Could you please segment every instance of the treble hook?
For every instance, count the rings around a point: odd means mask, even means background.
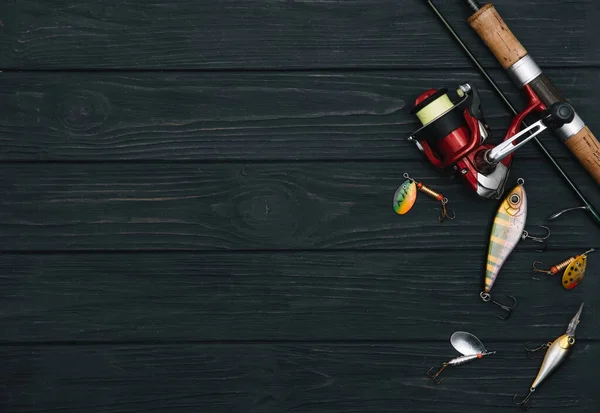
[[[533,265],[533,270],[534,272],[543,273],[550,275],[552,275],[552,271],[540,269],[536,267],[536,264],[540,264],[543,262],[539,261],[534,261],[532,267]]]
[[[540,350],[546,349],[551,346],[552,343],[550,342],[545,343],[538,347],[534,348],[529,348],[528,349],[527,344],[531,342],[527,341],[523,346],[525,350],[529,355],[536,352]]]
[[[528,231],[524,230],[522,235],[522,239],[530,239],[533,241],[538,242],[544,244],[544,246],[541,250],[537,250],[541,252],[546,251],[547,245],[545,241],[545,240],[549,238],[551,234],[551,230],[547,227],[546,226],[538,225],[540,227],[546,229],[547,233],[546,237],[542,237],[534,236],[530,235]]]
[[[540,264],[543,262],[539,261],[534,261],[532,265],[533,269],[534,272],[548,274],[548,275],[552,275],[552,272],[548,270],[546,270],[540,269],[536,267],[536,264]],[[531,278],[535,280],[542,280],[539,278],[537,278],[532,275]]]
[[[454,210],[452,210],[453,214],[452,216],[449,216],[447,210],[446,204],[448,203],[448,198],[444,197],[441,202],[441,207],[442,211],[438,217],[438,222],[441,223],[445,220],[447,219],[452,220],[456,218]]]
[[[427,375],[429,378],[433,379],[435,383],[439,385],[443,380],[444,379],[438,380],[437,379],[437,378],[441,373],[449,364],[445,362],[435,374],[431,375],[430,372],[435,368],[433,367],[432,367],[428,370]]]
[[[494,300],[491,301],[509,314],[504,318],[499,316],[496,317],[502,320],[508,320],[512,313],[512,309],[516,306],[517,300],[512,296],[508,295],[506,295],[514,301],[513,305],[509,307]]]
[[[529,392],[525,398],[524,398],[519,402],[516,401],[518,394],[514,394],[516,395],[513,397],[513,402],[517,405],[522,406],[526,404],[535,390],[533,388],[529,390]]]
[[[489,293],[486,293],[482,292],[481,294],[480,292],[480,297],[486,302],[490,301],[504,310],[508,313],[506,317],[496,316],[498,318],[505,321],[509,319],[512,313],[512,309],[516,306],[517,302],[516,298],[512,296],[507,294],[507,297],[511,298],[514,302],[512,306],[508,306],[501,303],[492,299]]]
[[[447,197],[442,194],[435,191],[422,183],[417,181],[407,173],[402,174],[406,180],[407,179],[415,183],[417,187],[417,190],[423,193],[436,200],[441,202],[441,212],[438,216],[438,222],[441,223],[447,219],[451,220],[455,219],[455,215],[454,210],[452,216],[449,215],[446,205],[449,201]]]

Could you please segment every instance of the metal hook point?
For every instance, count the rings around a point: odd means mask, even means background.
[[[543,228],[547,231],[547,235],[544,237],[530,235],[528,231],[524,230],[522,235],[522,239],[530,239],[533,241],[538,242],[543,244],[543,248],[537,251],[542,252],[543,252],[547,249],[547,245],[545,241],[545,240],[549,238],[551,234],[551,230],[547,227],[546,226],[538,225],[539,227]]]
[[[512,314],[512,310],[504,308],[507,312],[507,315],[504,317],[502,317],[498,315],[496,315],[497,318],[504,321],[508,320]]]
[[[427,375],[429,378],[433,379],[435,383],[439,385],[444,380],[442,379],[438,380],[437,378],[441,373],[448,365],[447,363],[443,363],[442,365],[435,374],[432,375],[431,372],[434,368],[435,367],[432,367],[428,370]]]
[[[532,265],[533,272],[542,273],[550,275],[552,275],[552,272],[547,270],[540,269],[536,267],[536,264],[540,264],[543,262],[538,261],[534,261]],[[532,275],[532,279],[537,280],[542,280],[539,278],[537,278]]]
[[[547,227],[546,226],[538,225],[539,227],[543,228],[547,231],[547,235],[545,237],[535,236],[530,235],[528,231],[523,231],[523,237],[524,239],[528,238],[536,242],[544,243],[545,240],[549,238],[551,234],[551,230]]]
[[[452,220],[456,218],[454,210],[452,210],[452,216],[449,215],[448,212],[446,205],[448,203],[448,199],[444,197],[441,203],[442,204],[441,208],[442,210],[438,218],[439,223],[441,223],[447,219]]]
[[[525,406],[525,405],[529,400],[535,389],[530,389],[530,390],[526,397],[524,397],[519,403],[517,400],[518,394],[515,394],[514,398],[513,396],[513,401],[516,405],[521,406]]]
[[[532,265],[533,269],[534,272],[543,273],[551,275],[552,273],[551,271],[540,269],[536,267],[536,264],[542,264],[542,262],[540,261],[534,261]]]
[[[549,238],[551,234],[551,230],[548,227],[540,225],[540,227],[546,229],[548,233],[547,233],[546,237],[541,238],[539,239],[545,240]]]
[[[512,306],[508,306],[504,304],[498,302],[494,300],[492,300],[493,303],[498,306],[502,309],[506,311],[507,313],[506,317],[502,317],[497,315],[496,317],[504,321],[509,319],[512,314],[512,309],[516,306],[517,302],[517,300],[512,296],[508,295],[506,296],[510,298],[514,301]]]
[[[510,317],[512,313],[512,309],[516,306],[517,302],[516,298],[512,296],[507,294],[507,297],[511,298],[513,300],[513,304],[512,306],[508,306],[492,299],[489,293],[484,292],[480,292],[480,296],[484,302],[488,302],[490,301],[504,310],[508,313],[506,317],[496,316],[498,318],[502,320],[508,320]]]
[[[528,354],[531,354],[544,349],[548,348],[551,343],[545,343],[540,346],[534,348],[530,348],[526,345],[530,343],[530,340],[523,345],[523,346],[525,350]]]

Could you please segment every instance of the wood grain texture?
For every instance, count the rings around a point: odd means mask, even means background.
[[[0,189],[0,413],[256,412],[365,413],[515,411],[511,396],[527,390],[542,360],[528,361],[521,347],[526,340],[542,343],[561,335],[580,302],[586,302],[572,358],[533,396],[533,406],[543,412],[590,412],[598,404],[595,368],[600,360],[598,257],[590,255],[588,273],[576,290],[563,290],[558,277],[532,281],[529,265],[536,259],[550,264],[598,245],[597,229],[582,212],[573,212],[550,224],[544,219],[552,212],[580,204],[532,144],[517,154],[510,181],[523,176],[531,205],[527,229],[538,234],[537,225],[550,225],[549,251],[536,253],[537,243],[523,241],[504,266],[492,293],[501,302],[511,293],[519,302],[509,321],[496,320],[496,309],[478,298],[489,228],[499,201],[481,200],[466,192],[462,184],[435,171],[405,139],[417,124],[409,112],[412,100],[426,89],[476,81],[497,143],[511,118],[422,0],[324,1],[317,0],[123,1],[23,0],[0,3]],[[595,47],[600,10],[589,0],[507,0],[495,5],[509,27],[595,132],[600,53]],[[407,217],[392,211],[392,196],[405,171],[445,194],[458,219],[438,225],[439,204],[422,196]],[[456,356],[448,338],[456,329],[475,333],[495,355],[445,372],[446,382],[438,387],[424,376],[428,368]],[[519,108],[524,102],[467,22],[468,12],[461,0],[440,3],[444,13]],[[553,136],[543,139],[594,204],[600,206],[597,185]]]
[[[464,250],[481,247],[487,243],[491,222],[499,204],[496,200],[484,200],[468,192],[463,184],[440,174],[421,161],[404,162],[282,163],[169,164],[159,163],[124,164],[120,163],[78,164],[21,164],[5,165],[0,168],[2,199],[0,203],[1,251],[90,250],[155,250],[360,249],[391,249],[454,248]],[[557,179],[550,181],[553,172],[547,162],[514,162],[512,173],[512,185],[520,176],[524,178],[529,200],[528,229],[535,234],[546,234],[535,225],[545,225],[549,215],[576,202],[570,192]],[[396,215],[392,208],[393,193],[403,181],[404,171],[449,197],[458,219],[439,224],[440,202],[421,195],[409,215]],[[552,223],[551,247],[600,247],[596,229],[582,212],[575,212]],[[574,179],[583,182],[582,189],[598,204],[594,181],[580,170]],[[538,249],[539,243],[523,242],[523,248]],[[553,195],[549,196],[548,185],[553,185]]]
[[[75,413],[114,413],[158,411],[181,412],[279,412],[283,411],[331,413],[336,412],[401,412],[477,411],[495,412],[515,410],[512,400],[514,393],[523,394],[533,379],[541,361],[527,359],[521,343],[492,341],[480,336],[487,348],[496,350],[497,354],[445,371],[443,385],[435,385],[424,375],[427,370],[456,355],[448,340],[438,343],[346,344],[210,345],[146,346],[127,345],[113,346],[1,347],[4,392],[0,399],[5,411],[19,413],[64,410]],[[550,412],[592,412],[598,400],[594,384],[595,371],[586,367],[600,362],[599,346],[581,340],[575,346],[570,358],[555,375],[540,387],[532,399],[532,408]]]
[[[497,143],[502,140],[511,120],[508,111],[477,73],[471,70],[450,72],[437,70],[425,71],[408,70],[393,72],[229,73],[4,73],[1,78],[0,98],[4,108],[0,113],[0,160],[69,160],[236,160],[419,159],[421,154],[405,138],[419,127],[418,119],[410,113],[415,98],[428,89],[446,87],[451,90],[468,80],[479,88],[486,118],[492,128],[491,142]],[[549,70],[548,74],[594,130],[600,128],[600,122],[595,121],[595,92],[600,86],[600,70],[579,69],[575,70]],[[525,107],[520,93],[500,71],[492,71],[493,76],[517,107]],[[540,138],[556,157],[569,159],[573,156],[553,135],[547,134]],[[540,157],[539,149],[532,143],[520,149],[518,157]]]
[[[600,325],[595,318],[600,306],[595,293],[600,285],[600,260],[592,254],[582,283],[572,291],[561,288],[560,276],[540,276],[541,280],[532,280],[531,263],[538,259],[549,267],[580,251],[573,249],[541,253],[518,250],[507,261],[491,294],[500,301],[507,301],[504,294],[512,294],[519,301],[510,320],[503,322],[494,318],[502,311],[480,300],[485,255],[482,248],[458,254],[452,251],[378,252],[319,252],[198,254],[180,253],[158,254],[4,254],[0,263],[0,288],[3,292],[0,343],[141,342],[301,340],[445,340],[456,330],[473,329],[490,339],[545,340],[562,332],[582,301],[586,303],[577,338],[600,339]]]
[[[21,0],[1,2],[0,11],[3,34],[0,38],[0,67],[17,69],[68,68],[129,68],[192,69],[323,68],[424,67],[469,68],[471,64],[457,49],[443,27],[424,2],[411,0],[295,1],[251,0],[222,0],[217,2],[138,0],[117,3],[105,0],[90,2],[59,0],[48,2]],[[506,0],[496,6],[510,28],[541,65],[587,65],[600,63],[600,51],[590,46],[594,41],[593,32],[585,29],[599,20],[599,12],[592,1],[564,0]],[[447,18],[466,39],[475,53],[489,68],[498,64],[466,22],[470,12],[461,1],[447,1],[440,5]],[[560,42],[560,54],[556,48],[553,38]],[[568,30],[555,31],[557,26]]]

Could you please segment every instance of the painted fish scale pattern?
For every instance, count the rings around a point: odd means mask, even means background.
[[[498,274],[508,257],[520,240],[525,226],[527,204],[524,190],[522,186],[516,186],[502,203],[495,217],[491,232],[486,267],[484,285],[484,292],[489,293],[491,290]],[[515,194],[519,196],[519,206],[517,208],[508,201]]]
[[[401,215],[407,213],[411,209],[414,204],[416,200],[417,192],[417,188],[415,183],[411,180],[407,180],[399,187],[394,195],[394,201],[393,206],[396,213]]]

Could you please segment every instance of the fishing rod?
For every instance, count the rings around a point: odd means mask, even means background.
[[[512,113],[518,117],[519,113],[515,107],[475,56],[439,10],[431,0],[424,0],[430,7],[478,70]],[[531,138],[557,171],[566,183],[574,192],[584,205],[566,209],[552,215],[549,220],[555,219],[564,213],[573,210],[580,209],[588,212],[592,219],[596,224],[600,225],[600,214],[586,198],[577,186],[570,178],[557,161],[550,153],[542,142],[535,135],[532,139],[530,134],[529,138]],[[555,104],[561,102],[565,102],[551,85],[550,81],[540,72],[537,80],[542,86],[545,86],[555,93],[551,94],[543,93],[539,99],[543,102],[553,102],[550,104]],[[572,121],[555,132],[560,138],[565,132],[565,127],[571,127],[573,123],[578,122],[581,118],[575,113]],[[531,101],[532,96],[537,96],[531,86],[525,84],[523,87]],[[468,5],[473,10],[482,10],[478,2],[473,0],[467,0]],[[519,121],[526,129],[531,127],[523,118]],[[589,130],[585,125],[580,132],[584,132]],[[490,5],[486,5],[487,9],[490,9]],[[527,61],[532,61],[529,57]],[[573,136],[567,140],[572,140]]]
[[[468,19],[469,26],[476,32],[493,54],[516,86],[522,89],[531,88],[544,104],[549,106],[556,102],[566,102],[550,79],[545,75],[528,52],[509,29],[491,3],[481,6],[477,0],[466,0],[467,4],[473,13]],[[600,184],[600,144],[583,120],[576,113],[573,121],[556,130],[556,136],[561,140],[598,184]]]

